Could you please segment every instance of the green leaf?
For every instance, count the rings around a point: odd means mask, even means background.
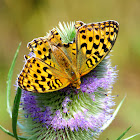
[[[21,94],[21,90],[19,87],[17,90],[17,94],[15,98],[13,110],[13,111],[12,113],[10,103],[11,87],[11,83],[12,79],[13,71],[15,64],[18,54],[21,44],[20,42],[19,45],[17,49],[13,60],[9,71],[8,73],[7,82],[7,110],[10,115],[10,116],[12,119],[12,123],[13,131],[14,133],[9,132],[9,130],[7,130],[3,127],[0,125],[0,129],[7,134],[11,136],[17,138],[15,139],[26,140],[26,138],[25,137],[17,136],[16,127],[17,123],[18,111],[19,105]]]
[[[18,54],[21,44],[21,42],[20,42],[15,54],[15,55],[10,68],[7,79],[7,110],[10,115],[10,117],[12,117],[12,113],[10,103],[11,89],[11,83],[12,79],[13,71],[15,64]]]
[[[140,135],[140,133],[136,134],[122,140],[131,140],[129,139],[136,137],[134,136]]]
[[[9,130],[7,130],[3,127],[0,125],[0,129],[7,134],[13,137],[14,137],[13,133],[9,132]]]
[[[122,133],[121,136],[120,136],[115,140],[121,140],[122,137],[129,131],[132,126],[128,127],[130,128],[126,128],[128,129]]]
[[[8,132],[10,131],[6,129],[0,125],[0,129],[7,134],[13,137],[14,137],[14,134],[10,132]],[[22,140],[28,140],[24,137],[19,136],[19,139]]]
[[[16,96],[15,96],[13,108],[12,115],[12,126],[14,137],[18,140],[17,131],[17,125],[18,111],[20,102],[21,94],[21,89],[18,87]]]

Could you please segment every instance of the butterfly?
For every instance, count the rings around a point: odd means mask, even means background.
[[[62,89],[70,84],[78,89],[80,88],[81,81],[80,78],[88,73],[96,67],[105,57],[109,53],[113,46],[116,40],[118,34],[119,26],[118,22],[111,20],[107,21],[87,24],[81,21],[77,21],[74,26],[75,26],[76,35],[72,42],[66,43],[62,42],[61,36],[56,29],[51,30],[48,36],[35,39],[28,43],[27,47],[30,51],[34,53],[34,56],[30,57],[25,55],[25,65],[18,78],[18,84],[20,88],[29,91],[39,93],[44,93],[56,91]]]

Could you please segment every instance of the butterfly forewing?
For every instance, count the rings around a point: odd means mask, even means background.
[[[88,73],[99,64],[108,53],[109,53],[113,46],[117,37],[118,31],[118,23],[115,21],[104,21],[106,22],[97,23],[93,23],[81,26],[78,30],[77,33],[76,37],[77,49],[78,49],[77,54],[77,65],[79,72],[81,75],[82,76]]]
[[[66,77],[64,73],[62,73],[54,68],[52,68],[48,65],[41,61],[40,59],[32,57],[33,58],[28,59],[25,65],[23,70],[20,75],[18,79],[18,84],[21,88],[26,90],[29,91],[42,93],[49,92],[61,89],[67,86],[69,83],[68,79],[64,78],[65,77]]]

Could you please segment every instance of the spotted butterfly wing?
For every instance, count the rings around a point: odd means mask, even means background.
[[[77,52],[77,68],[81,76],[82,76],[88,73],[99,64],[110,51],[112,48],[116,40],[118,33],[118,29],[119,31],[118,23],[115,21],[111,21],[111,20],[109,21],[102,22],[96,23],[86,24],[82,24],[82,26],[81,27],[79,23],[78,25],[80,26],[77,28],[76,40]]]
[[[35,39],[29,43],[28,43],[27,47],[28,47],[30,51],[34,53],[35,57],[33,57],[25,56],[26,60],[25,65],[21,73],[18,78],[18,84],[20,87],[21,88],[27,91],[42,93],[55,91],[63,88],[70,84],[70,81],[68,80],[68,76],[64,71],[63,65],[60,65],[56,59],[57,59],[58,55],[61,62],[61,59],[67,59],[60,48],[59,50],[59,48],[62,44],[60,36],[56,30],[54,28],[46,38],[39,38]]]
[[[21,88],[27,91],[37,92],[40,93],[44,93],[49,91],[50,92],[55,91],[57,89],[61,89],[68,85],[69,83],[68,79],[64,78],[65,76],[60,73],[61,72],[55,69],[56,68],[51,67],[45,63],[40,60],[40,59],[32,57],[33,58],[28,59],[25,65],[23,70],[18,79],[18,83]]]

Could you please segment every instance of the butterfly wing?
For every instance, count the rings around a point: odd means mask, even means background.
[[[54,68],[49,65],[48,65],[41,60],[37,58],[33,57],[29,59],[28,59],[21,73],[18,78],[18,84],[20,87],[21,88],[27,91],[30,91],[40,93],[52,92],[53,91],[59,90],[69,85],[69,83],[68,79],[65,78],[65,74],[64,73],[62,74],[61,72]]]
[[[99,64],[110,51],[112,48],[114,44],[118,34],[119,26],[118,28],[118,23],[115,21],[104,21],[106,22],[95,23],[84,25],[78,28],[76,36],[77,55],[77,67],[80,74],[82,76],[88,73]]]
[[[85,25],[85,23],[81,21],[76,21],[75,25],[74,25],[75,27],[76,33],[77,31],[81,26]]]
[[[77,55],[76,57],[77,52],[76,54],[77,51],[75,38],[74,37],[73,41],[72,41],[68,43],[62,43],[62,46],[60,48],[66,55],[70,61],[72,65],[72,66],[76,67],[77,66],[76,64],[77,60],[76,59]],[[76,21],[75,25],[74,25],[75,27],[76,33],[77,31],[81,26],[85,24],[84,22],[80,21]]]
[[[62,51],[60,50],[60,46],[62,46],[61,38],[57,31],[54,29],[52,30],[51,30],[47,37],[42,37],[35,39],[32,41],[28,43],[27,47],[35,56],[36,57],[31,57],[25,56],[26,63],[19,77],[18,78],[18,84],[21,88],[27,90],[25,91],[30,91],[35,92],[42,93],[55,91],[63,88],[70,84],[69,80],[68,79],[68,75],[63,71],[63,67],[59,64],[62,64],[56,59],[58,59],[57,56],[59,56],[62,60],[64,56]]]

